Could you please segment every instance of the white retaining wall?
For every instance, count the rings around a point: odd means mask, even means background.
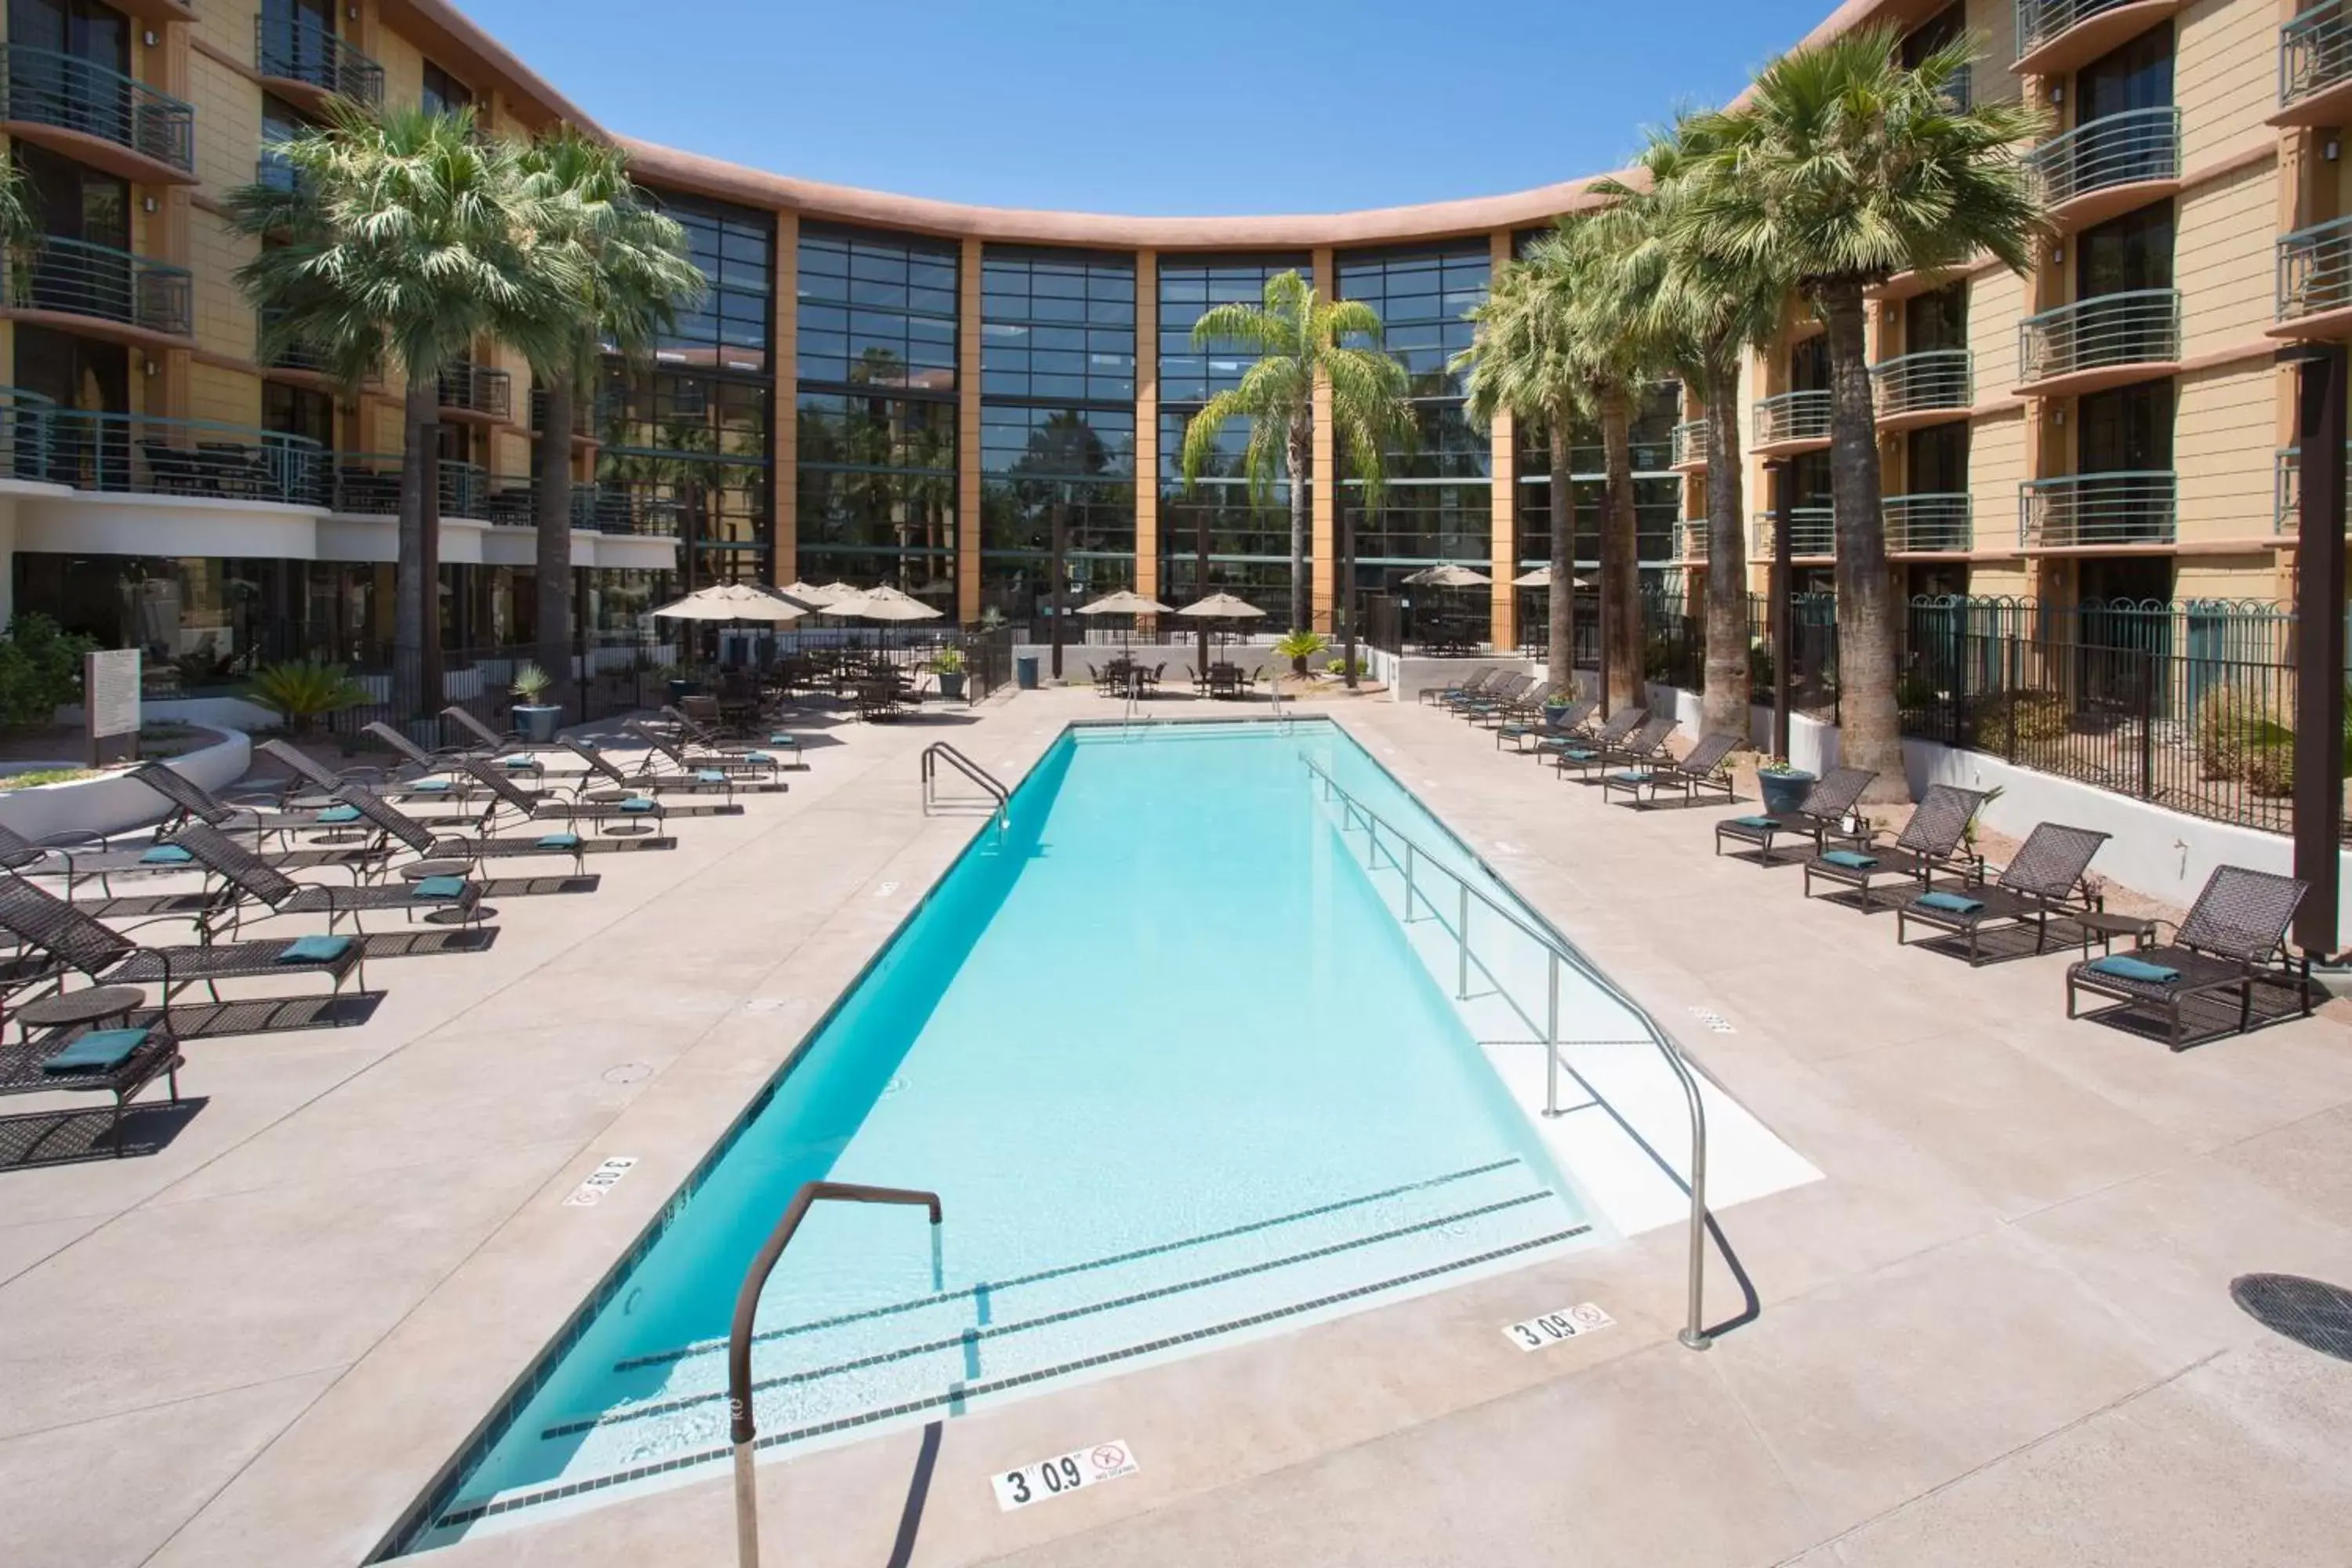
[[[0,824],[35,840],[66,831],[86,831],[110,835],[160,820],[169,808],[162,797],[121,771],[92,778],[0,792]],[[228,732],[212,744],[169,760],[165,764],[207,790],[219,792],[246,775],[250,761],[250,740],[242,732]]]

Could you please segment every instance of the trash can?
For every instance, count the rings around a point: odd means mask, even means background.
[[[1014,656],[1017,688],[1023,690],[1036,690],[1040,685],[1039,657],[1033,652]]]

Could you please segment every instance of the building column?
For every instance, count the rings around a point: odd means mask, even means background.
[[[1508,409],[1496,411],[1490,428],[1490,644],[1496,652],[1516,647],[1518,641],[1516,621],[1517,590],[1512,584],[1518,572],[1515,426]],[[1490,264],[1496,272],[1512,260],[1512,232],[1500,228],[1490,235]],[[1570,584],[1555,584],[1552,592],[1573,592]]]
[[[1313,629],[1328,634],[1333,629],[1333,608],[1336,598],[1336,521],[1339,482],[1336,468],[1336,443],[1332,422],[1332,395],[1328,380],[1318,375],[1313,393],[1314,422],[1312,457],[1310,573],[1310,617]],[[1318,298],[1328,300],[1335,292],[1334,252],[1326,246],[1312,252],[1312,284]]]
[[[959,272],[958,353],[957,618],[964,624],[977,623],[981,615],[982,420],[981,416],[982,296],[982,244],[977,237],[963,239]]]
[[[789,211],[777,213],[771,275],[774,386],[770,439],[771,481],[772,579],[777,587],[797,581],[800,575],[797,562],[797,271],[798,215]]]
[[[1160,552],[1158,385],[1157,254],[1148,248],[1135,254],[1135,337],[1136,346],[1134,483],[1135,525],[1135,579],[1137,594],[1150,600],[1160,595]]]

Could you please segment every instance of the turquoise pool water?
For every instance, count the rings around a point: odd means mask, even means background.
[[[945,1205],[938,1248],[920,1210],[821,1205],[806,1222],[762,1299],[753,1370],[762,1444],[781,1447],[950,1414],[1037,1388],[1286,1327],[1525,1261],[1586,1234],[1584,1212],[1318,803],[1307,757],[1398,823],[1427,823],[1417,803],[1333,725],[1300,723],[1080,730],[1060,739],[1014,794],[1008,833],[978,839],[576,1331],[493,1426],[407,1543],[427,1545],[556,1498],[690,1470],[725,1452],[724,1338],[741,1272],[799,1184],[817,1177],[936,1190]]]

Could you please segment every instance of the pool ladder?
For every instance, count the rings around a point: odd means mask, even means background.
[[[992,811],[1000,835],[1007,830],[1009,815],[1009,792],[1003,784],[950,744],[942,741],[929,743],[920,755],[920,771],[925,816],[939,815],[939,807],[944,804],[937,793],[939,763],[943,760],[986,793],[992,801]]]

